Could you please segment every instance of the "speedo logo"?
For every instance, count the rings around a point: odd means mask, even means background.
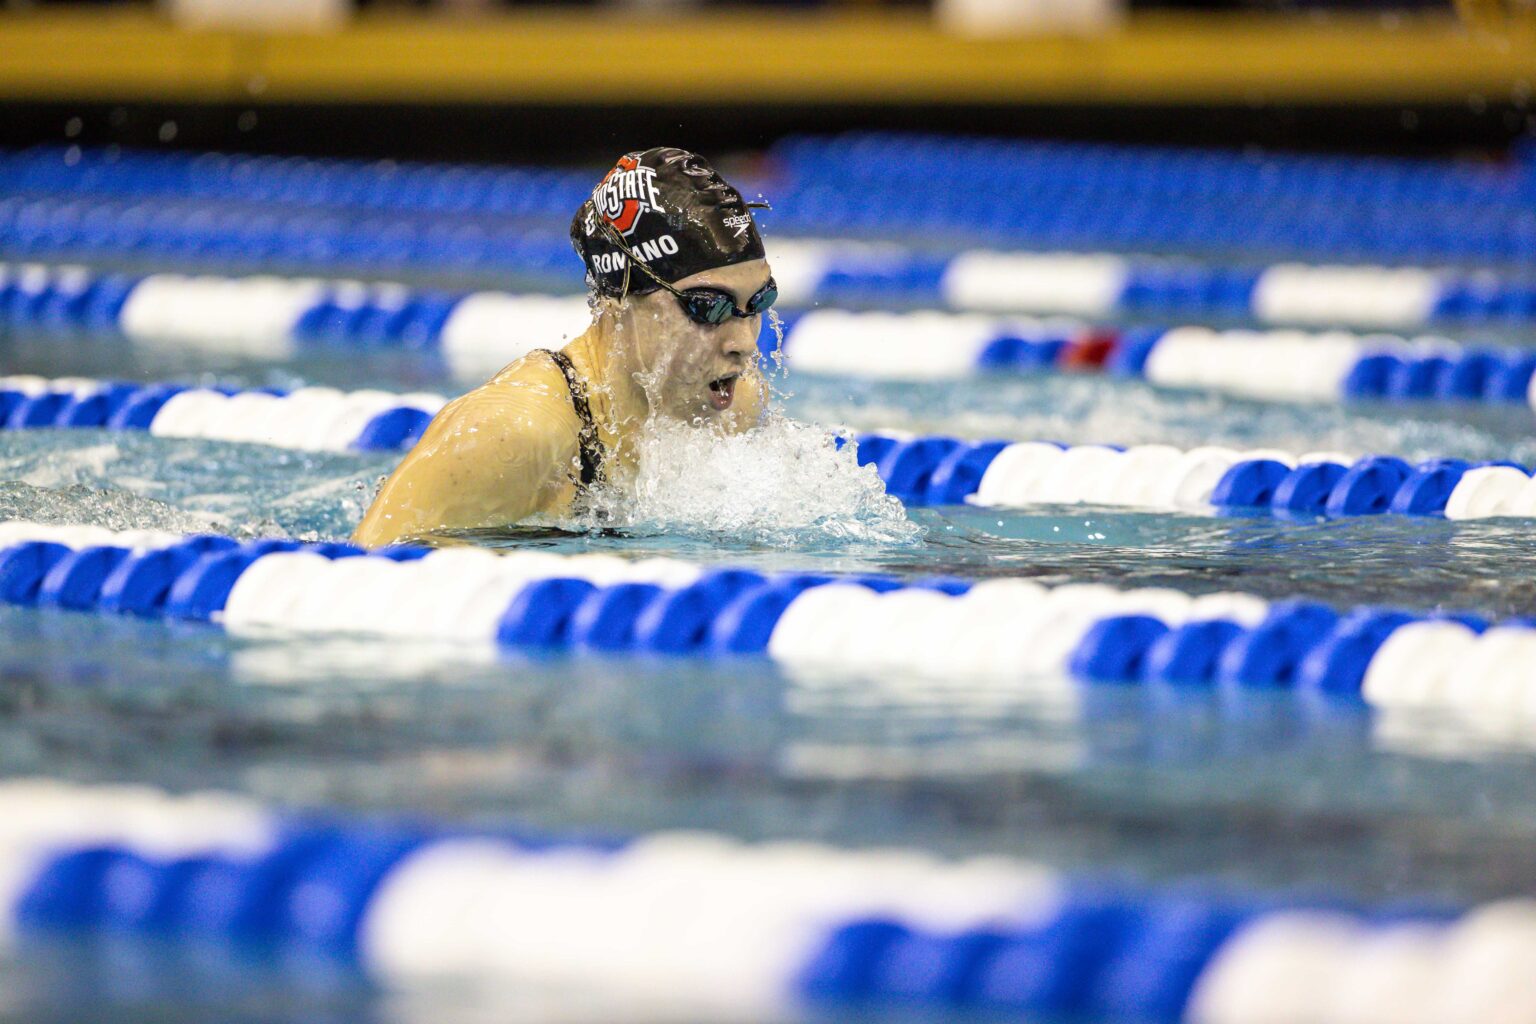
[[[679,251],[679,245],[672,235],[668,234],[641,243],[633,247],[632,251],[638,261],[648,263],[658,259],[665,255],[676,255]],[[628,263],[627,255],[620,252],[597,253],[593,257],[594,269],[600,273],[613,273],[623,271]]]
[[[617,164],[594,190],[592,202],[599,214],[624,236],[631,234],[643,213],[649,211],[659,212],[663,209],[655,183],[656,169],[639,165],[637,160],[627,156],[620,159]]]
[[[750,215],[743,214],[724,217],[723,224],[727,227],[733,229],[734,236],[738,238],[745,237],[748,229],[752,223]]]

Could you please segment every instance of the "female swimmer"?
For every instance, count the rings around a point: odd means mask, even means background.
[[[536,350],[508,365],[485,384],[445,406],[382,487],[353,537],[360,545],[386,545],[440,531],[511,525],[537,513],[566,513],[590,487],[633,471],[637,434],[652,416],[669,417],[732,433],[757,424],[767,393],[758,366],[756,341],[761,317],[778,296],[751,207],[703,158],[676,148],[655,148],[621,158],[572,218],[571,242],[585,264],[595,313],[590,328],[559,351]]]

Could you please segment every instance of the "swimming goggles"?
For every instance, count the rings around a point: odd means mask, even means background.
[[[763,313],[773,305],[779,295],[776,284],[772,276],[748,301],[744,308],[736,306],[732,295],[720,290],[704,287],[692,288],[680,291],[663,281],[642,264],[641,269],[664,289],[675,296],[686,315],[693,321],[700,324],[722,324],[732,317],[747,318]]]
[[[707,287],[699,287],[680,290],[661,278],[638,258],[616,230],[594,209],[592,215],[609,237],[628,257],[621,296],[628,293],[630,268],[637,267],[660,287],[673,295],[686,315],[694,322],[703,325],[719,325],[732,317],[747,318],[766,312],[777,301],[778,291],[775,280],[771,277],[747,302],[744,308],[736,306],[733,295],[721,290]],[[748,203],[749,209],[767,205]]]

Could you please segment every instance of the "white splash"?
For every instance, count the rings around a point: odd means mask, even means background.
[[[221,518],[206,513],[185,510],[123,490],[91,487],[79,484],[57,487],[39,487],[18,481],[0,481],[0,521],[25,521],[71,525],[89,524],[119,531],[149,529],[192,534],[209,532],[251,535],[249,530],[232,526]],[[275,535],[277,531],[268,530],[265,535]]]
[[[732,539],[767,545],[806,546],[829,542],[840,544],[910,544],[919,541],[924,529],[909,519],[900,501],[888,495],[873,466],[858,466],[852,445],[837,450],[833,435],[824,428],[769,413],[762,425],[732,437],[672,420],[654,419],[640,435],[635,476],[595,492],[582,524]]]

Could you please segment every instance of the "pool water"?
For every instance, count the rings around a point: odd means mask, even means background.
[[[520,656],[488,649],[372,638],[238,638],[193,625],[0,606],[0,772],[238,790],[277,804],[492,824],[511,820],[593,835],[698,827],[750,838],[802,837],[855,846],[895,844],[953,853],[1005,852],[1076,872],[1155,879],[1214,878],[1254,889],[1327,893],[1342,899],[1460,903],[1536,889],[1536,799],[1528,785],[1536,727],[1391,712],[1281,692],[1090,686],[1058,677],[937,687],[917,677],[791,672],[767,662]],[[1272,406],[1098,376],[1055,375],[912,384],[784,377],[779,422],[744,442],[699,449],[697,437],[661,437],[653,451],[658,492],[630,508],[618,532],[496,531],[469,538],[489,546],[667,556],[727,566],[1157,586],[1504,615],[1536,614],[1536,543],[1520,521],[1381,516],[1298,521],[1074,506],[1012,510],[956,506],[904,510],[825,436],[828,429],[900,429],[965,437],[1313,449],[1536,462],[1528,408]],[[0,518],[327,540],[346,538],[396,455],[311,453],[121,431],[0,431]],[[247,1019],[471,1020],[576,1013],[567,995],[547,1006],[536,993],[378,991],[351,973],[188,961],[141,944],[77,946],[51,941],[29,945],[5,968],[0,1014],[25,1021],[87,1005],[127,1020],[148,1012]],[[315,352],[278,364],[94,340],[76,345],[9,337],[2,348],[6,372],[266,385],[461,391],[472,384],[419,357]]]

